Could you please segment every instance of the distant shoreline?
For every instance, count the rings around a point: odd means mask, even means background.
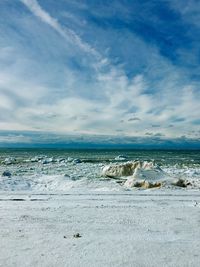
[[[178,151],[182,152],[183,151],[187,152],[192,151],[200,151],[200,147],[176,147],[172,148],[158,147],[160,148],[154,147],[145,147],[137,148],[139,147],[121,146],[102,146],[98,145],[90,146],[85,146],[81,145],[71,146],[59,145],[61,146],[54,145],[50,145],[32,144],[34,145],[5,146],[1,146],[0,144],[0,150],[50,150],[64,150],[68,151],[77,150],[86,150],[91,151],[100,150],[119,151],[169,151],[174,151],[178,152]]]

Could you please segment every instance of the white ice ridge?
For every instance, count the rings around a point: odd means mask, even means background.
[[[107,177],[116,178],[122,177],[125,176],[130,176],[134,174],[139,170],[143,170],[154,171],[157,173],[165,173],[157,165],[152,162],[142,161],[128,161],[128,162],[120,164],[116,164],[110,165],[105,166],[102,171],[102,175]]]
[[[115,178],[124,178],[125,180],[124,186],[129,188],[134,187],[149,188],[153,188],[160,187],[166,185],[170,185],[182,187],[188,187],[186,186],[190,184],[188,182],[182,179],[175,179],[168,174],[164,171],[157,165],[153,162],[141,161],[131,161],[124,163],[120,164],[116,164],[105,166],[102,170],[102,175],[106,177]]]

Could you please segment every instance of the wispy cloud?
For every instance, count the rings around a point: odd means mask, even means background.
[[[196,55],[196,38],[186,32],[179,34],[180,40],[175,42],[176,31],[188,28],[188,24],[183,15],[177,16],[179,7],[165,4],[162,11],[155,1],[150,1],[145,5],[140,1],[136,1],[132,4],[125,0],[123,8],[120,1],[111,1],[107,7],[103,3],[93,3],[85,1],[83,6],[78,9],[80,1],[63,1],[59,3],[52,1],[21,0],[21,3],[0,3],[1,34],[0,39],[0,130],[24,130],[56,132],[62,134],[66,133],[99,134],[141,137],[147,136],[169,138],[178,138],[184,135],[189,138],[196,138],[199,130],[198,120],[199,116],[199,79],[194,75],[197,70],[189,66],[192,54]],[[185,37],[188,41],[187,46],[181,43]],[[152,39],[147,39],[150,30]],[[187,64],[181,64],[184,57]],[[137,10],[145,10],[142,14]],[[169,17],[172,21],[167,25]],[[81,21],[85,21],[83,25],[79,25]],[[151,14],[154,6],[155,13]],[[170,49],[170,42],[174,43]],[[173,9],[172,15],[168,12]]]
[[[97,51],[90,46],[90,45],[83,41],[81,39],[74,31],[66,27],[65,28],[60,25],[58,21],[54,18],[40,6],[37,0],[19,0],[24,4],[25,4],[30,11],[36,16],[51,27],[63,37],[68,41],[77,45],[86,52],[90,53],[96,56],[100,56]]]

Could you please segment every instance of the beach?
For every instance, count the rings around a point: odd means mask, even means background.
[[[12,149],[2,149],[0,155],[0,238],[1,242],[0,257],[0,267],[31,267],[68,266],[73,267],[86,266],[103,266],[180,267],[198,267],[200,260],[200,193],[200,174],[199,151],[142,151],[126,150],[122,151],[110,150],[76,150]]]
[[[0,237],[1,241],[0,266],[4,267],[9,266],[142,266],[146,267],[165,266],[189,266],[194,267],[199,266],[200,258],[200,230],[199,226],[200,220],[200,196],[198,191],[186,191],[178,192],[174,190],[144,190],[135,192],[102,193],[92,192],[85,194],[76,193],[56,194],[29,194],[22,192],[0,192],[0,208],[1,212],[0,225]]]

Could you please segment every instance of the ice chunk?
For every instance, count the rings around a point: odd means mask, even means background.
[[[4,162],[3,163],[7,165],[10,165],[15,163],[16,161],[16,159],[12,157],[8,157],[10,158],[5,158]]]
[[[74,159],[73,162],[73,163],[78,164],[82,162],[81,160],[77,158],[78,159]]]
[[[180,179],[176,179],[172,181],[172,185],[178,186],[181,187],[188,187],[186,186],[190,185],[190,183],[183,179],[179,178]]]
[[[154,168],[150,169],[141,168],[137,167],[134,172],[132,176],[129,178],[127,180],[124,185],[126,187],[138,187],[147,188],[160,187],[165,182],[166,178],[166,173],[159,168],[155,166]]]
[[[115,160],[119,161],[123,161],[127,159],[127,157],[123,155],[120,155],[116,157]]]
[[[2,176],[7,177],[11,177],[11,172],[7,170],[5,170],[2,174]]]
[[[125,163],[119,164],[108,165],[103,168],[102,173],[103,176],[114,178],[120,177],[133,175],[134,172],[136,168],[140,168],[148,170],[154,169],[155,167],[153,163],[154,162],[149,162],[143,161],[145,162],[139,161],[130,161]]]
[[[73,162],[74,159],[72,157],[68,157],[67,160],[67,162]]]
[[[42,163],[43,164],[48,164],[53,162],[53,158],[47,158],[43,160]]]

